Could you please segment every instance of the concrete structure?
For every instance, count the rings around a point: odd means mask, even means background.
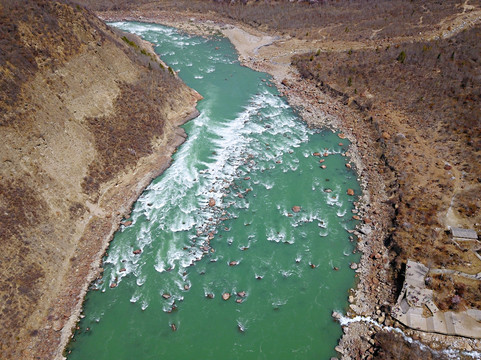
[[[455,239],[457,238],[467,240],[477,240],[478,238],[477,233],[475,230],[459,228],[454,228],[454,227],[450,229],[453,238]]]
[[[423,331],[474,338],[481,338],[481,310],[471,309],[461,312],[454,312],[450,311],[444,312],[440,311],[433,301],[433,291],[426,288],[425,279],[430,270],[422,264],[408,259],[406,267],[406,273],[404,285],[396,304],[392,310],[392,316],[405,325],[411,328]]]
[[[468,250],[472,251],[477,258],[481,260],[481,241],[478,240],[478,236],[475,230],[459,228],[451,228],[450,231],[452,236],[452,240],[455,245],[459,248],[464,251]]]

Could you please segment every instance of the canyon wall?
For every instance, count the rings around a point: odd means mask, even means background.
[[[0,211],[3,221],[0,231],[0,298],[0,359],[21,359],[62,357],[58,352],[67,341],[76,320],[89,282],[100,274],[99,260],[115,230],[145,186],[169,164],[171,154],[186,136],[179,125],[196,115],[195,105],[200,95],[188,87],[153,53],[151,48],[134,36],[115,33],[89,11],[79,5],[44,0],[14,1],[1,0],[0,5],[0,40],[2,51],[0,55],[0,164]]]

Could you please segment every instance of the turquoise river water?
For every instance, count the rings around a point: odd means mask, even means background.
[[[198,105],[200,116],[184,125],[188,138],[175,154],[173,164],[146,189],[132,209],[131,225],[122,227],[116,234],[104,259],[104,277],[92,285],[85,302],[82,319],[70,345],[68,359],[214,359],[328,359],[336,354],[334,348],[343,331],[331,318],[332,310],[343,310],[347,305],[348,289],[354,285],[354,273],[348,265],[358,260],[347,231],[355,226],[351,211],[356,197],[346,195],[348,187],[360,192],[355,172],[344,167],[348,158],[341,155],[347,150],[348,143],[329,130],[308,129],[270,83],[268,75],[241,66],[231,42],[221,37],[204,38],[186,35],[164,26],[131,22],[118,22],[111,25],[139,35],[156,45],[156,50],[187,84],[205,97]],[[294,206],[300,206],[300,212],[293,212]],[[228,300],[222,299],[225,293],[231,294]]]

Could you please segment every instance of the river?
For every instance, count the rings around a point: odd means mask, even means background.
[[[228,40],[219,36],[206,38],[188,35],[164,26],[131,22],[118,22],[111,25],[139,35],[155,45],[155,49],[189,86],[197,90],[204,98],[198,105],[200,116],[183,125],[189,137],[174,155],[172,165],[149,185],[133,207],[128,226],[121,226],[111,243],[104,261],[104,277],[92,285],[85,302],[78,330],[68,348],[68,359],[221,359],[327,359],[336,355],[334,348],[342,333],[340,325],[332,320],[331,311],[346,309],[349,289],[354,286],[354,272],[348,266],[359,259],[348,233],[356,224],[351,211],[360,191],[355,172],[345,166],[350,159],[344,155],[350,143],[328,129],[309,129],[271,83],[269,75],[239,65],[236,51]],[[356,196],[347,195],[347,189],[353,189]]]

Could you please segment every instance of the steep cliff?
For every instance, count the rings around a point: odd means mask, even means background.
[[[140,40],[115,33],[85,8],[59,1],[36,0],[14,1],[0,0],[0,152],[0,212],[3,222],[0,228],[0,320],[0,359],[49,359],[60,356],[57,349],[67,340],[79,310],[87,285],[100,271],[98,261],[120,220],[146,185],[168,165],[171,153],[186,136],[178,126],[195,114],[195,105],[200,96],[180,81]]]

